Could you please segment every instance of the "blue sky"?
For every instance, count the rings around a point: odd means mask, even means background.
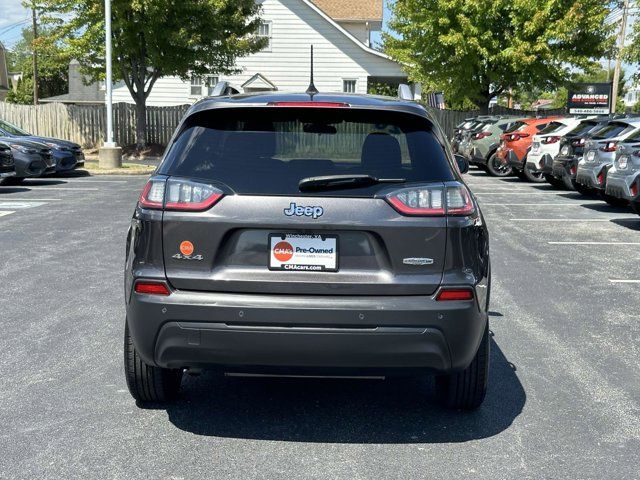
[[[2,15],[0,18],[0,40],[5,46],[10,48],[13,44],[21,38],[21,32],[24,27],[28,26],[31,18],[31,14],[30,10],[26,9],[22,6],[22,0],[0,0],[2,4]]]

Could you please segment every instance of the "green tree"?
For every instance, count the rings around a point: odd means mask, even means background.
[[[397,60],[404,63],[412,80],[422,82],[425,87],[444,91],[448,99],[458,103],[468,100],[487,110],[490,99],[511,87],[525,90],[534,86],[543,90],[550,90],[568,80],[574,68],[587,68],[612,47],[611,27],[604,24],[610,8],[603,0],[397,0],[392,5],[391,33],[383,34],[385,51]]]
[[[259,25],[259,5],[253,0],[112,0],[112,29],[114,80],[123,80],[134,100],[137,114],[136,133],[137,149],[143,149],[146,143],[146,101],[156,81],[163,76],[178,76],[185,79],[192,75],[211,73],[228,74],[236,72],[235,59],[262,49],[266,41],[254,35]],[[104,4],[103,0],[40,0],[46,16],[44,22],[57,25],[58,37],[64,42],[70,55],[79,60],[84,73],[96,80],[105,78]]]
[[[40,28],[38,39],[34,42],[33,29],[29,27],[22,30],[22,37],[11,49],[8,56],[8,70],[22,72],[23,81],[15,85],[18,91],[6,98],[8,102],[28,104],[33,103],[33,66],[32,57],[34,48],[38,56],[38,96],[43,98],[66,93],[68,88],[68,71],[69,57],[56,39],[50,28]]]

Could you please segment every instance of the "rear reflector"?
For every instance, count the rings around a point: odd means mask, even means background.
[[[222,198],[223,192],[212,185],[179,178],[172,178],[168,180],[161,178],[153,178],[148,181],[143,190],[139,200],[140,205],[144,208],[166,210],[195,211],[201,211],[209,209]]]
[[[597,180],[599,184],[603,185],[605,180],[604,173],[605,172],[602,172],[597,176]]]
[[[459,289],[452,288],[448,289],[443,289],[439,291],[436,297],[436,301],[459,301],[472,300],[474,297],[473,291],[471,289],[463,288]]]
[[[135,284],[134,289],[136,293],[143,294],[158,295],[167,296],[171,294],[167,286],[162,282],[152,282],[140,281]]]
[[[636,197],[638,194],[638,185],[639,184],[635,183],[630,187],[630,192],[633,197]]]
[[[334,102],[312,101],[302,101],[298,102],[292,101],[290,102],[274,102],[268,103],[269,106],[282,107],[302,107],[325,108],[341,108],[350,107],[350,104],[342,102]]]
[[[400,189],[386,195],[386,199],[394,209],[405,215],[416,216],[471,215],[475,209],[469,192],[466,187],[462,185],[456,186],[429,186],[425,185]]]

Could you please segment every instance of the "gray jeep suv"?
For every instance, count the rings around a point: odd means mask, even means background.
[[[487,384],[489,353],[488,309],[490,285],[489,243],[486,226],[478,205],[460,176],[464,159],[455,158],[441,129],[423,107],[415,103],[382,97],[343,95],[269,94],[207,98],[191,107],[180,124],[157,171],[145,185],[135,210],[127,238],[125,276],[126,317],[125,338],[125,371],[130,393],[140,402],[171,400],[177,395],[184,370],[213,369],[221,373],[281,375],[287,374],[329,376],[435,374],[438,392],[448,407],[472,409],[482,404]]]

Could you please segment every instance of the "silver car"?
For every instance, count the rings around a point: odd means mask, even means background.
[[[640,214],[640,197],[639,193],[640,187],[640,130],[629,137],[620,147],[617,151],[613,167],[609,171],[607,176],[605,192],[609,196],[621,199],[629,202],[636,213]]]
[[[604,191],[607,173],[613,164],[618,145],[640,129],[640,119],[625,119],[612,121],[604,128],[598,132],[586,142],[583,157],[578,164],[576,182],[593,191],[602,194],[607,202],[616,205],[621,204],[620,199],[613,197],[608,197]]]

